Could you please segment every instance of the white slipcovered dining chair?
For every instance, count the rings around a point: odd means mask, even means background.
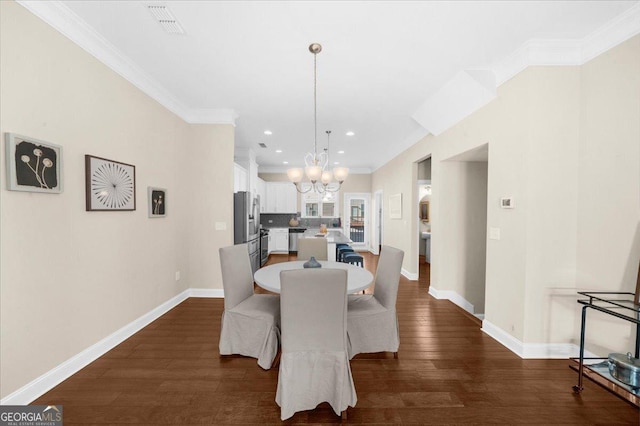
[[[264,369],[270,369],[278,352],[279,338],[280,302],[278,295],[254,294],[253,287],[254,283],[247,244],[241,244],[233,246],[219,248],[224,294],[224,308],[219,346],[220,355],[240,354],[258,359],[258,365]]]
[[[359,295],[350,295],[348,299],[347,327],[348,341],[348,348],[350,359],[360,353],[393,352],[396,359],[399,346],[399,331],[396,310],[396,302],[401,270],[404,254],[402,250],[389,246],[383,246],[378,263],[373,294]]]
[[[298,241],[298,249],[297,258],[300,260],[309,260],[313,256],[317,261],[324,260],[324,261],[328,260],[328,244],[326,238],[322,237],[316,237],[314,238],[300,238]]]
[[[357,399],[348,357],[346,337],[347,270],[310,268],[308,269],[282,271],[280,275],[281,287],[282,345],[276,399],[277,404],[281,407],[281,419],[286,420],[297,412],[316,408],[321,402],[328,402],[336,414],[346,416],[346,408],[355,406]]]

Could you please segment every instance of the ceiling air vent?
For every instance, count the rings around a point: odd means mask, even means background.
[[[184,30],[168,8],[162,5],[148,5],[147,7],[150,12],[153,16],[155,20],[159,23],[166,32],[172,34],[184,34]]]
[[[258,145],[263,148],[267,148],[267,145],[264,143],[260,142]]]

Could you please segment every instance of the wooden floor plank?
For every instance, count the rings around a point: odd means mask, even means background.
[[[571,388],[577,381],[576,373],[570,369],[568,360],[523,360],[481,331],[479,321],[448,301],[435,299],[428,295],[429,264],[421,262],[419,281],[401,280],[397,304],[401,341],[398,360],[388,353],[357,355],[351,363],[358,399],[356,407],[348,410],[348,418],[343,422],[325,402],[313,410],[295,414],[287,423],[310,424],[512,424],[639,425],[640,416],[636,408],[587,380],[583,394],[575,395]],[[88,366],[36,400],[34,404],[63,404],[65,425],[135,424],[139,425],[280,424],[280,409],[274,401],[278,375],[277,369],[266,371],[258,367],[255,359],[238,356],[220,357],[217,347],[220,333],[220,319],[224,308],[222,299],[190,298]],[[365,267],[375,273],[377,257],[364,252]],[[288,261],[292,256],[271,256],[270,262]]]

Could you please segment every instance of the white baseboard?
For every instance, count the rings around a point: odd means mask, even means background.
[[[400,273],[408,279],[414,281],[418,280],[419,276],[419,274],[417,273],[411,273],[406,270],[407,269],[402,268]]]
[[[191,296],[192,289],[188,289],[155,308],[93,345],[75,355],[49,371],[0,400],[0,405],[27,405],[37,398],[74,374],[161,316]],[[196,295],[200,292],[219,292],[216,290],[196,289]],[[197,297],[220,297],[218,296],[193,296]]]
[[[189,293],[189,297],[210,298],[224,298],[224,289],[207,289],[191,288]]]
[[[477,316],[474,311],[474,305],[469,302],[463,297],[457,293],[453,291],[443,290],[439,290],[432,285],[429,285],[429,292],[434,298],[439,299],[445,299],[449,300],[453,303],[460,307],[471,314]]]
[[[524,359],[565,359],[574,358],[579,356],[579,346],[572,343],[524,343],[493,324],[487,320],[483,321],[482,331],[506,347],[520,357]],[[584,357],[597,357],[597,355],[585,350]]]
[[[482,331],[500,343],[520,357],[526,359],[566,359],[579,356],[579,346],[572,343],[524,343],[514,337],[485,319],[485,314],[475,314],[473,305],[454,291],[447,291],[439,290],[431,285],[428,292],[436,299],[446,299],[482,320]],[[585,351],[585,357],[596,357],[595,354]]]
[[[0,401],[0,405],[27,405],[37,398],[86,366],[188,298],[193,297],[224,298],[224,293],[222,289],[204,289],[192,288],[184,291],[86,349],[7,396]],[[577,357],[579,348],[574,344],[524,344],[488,321],[484,319],[482,330],[503,345],[522,358],[562,358]],[[473,314],[473,306],[461,296],[452,291],[440,291],[430,285],[429,294],[438,299],[447,299]],[[413,275],[403,270],[402,274],[411,280]],[[585,357],[596,357],[592,353],[585,351]],[[485,317],[480,313],[477,317]]]

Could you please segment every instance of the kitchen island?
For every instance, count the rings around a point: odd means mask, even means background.
[[[340,243],[344,243],[348,244],[352,243],[352,240],[345,236],[340,229],[327,229],[327,233],[320,236],[320,228],[308,228],[300,238],[326,238],[328,245],[328,261],[336,261],[336,244]]]

